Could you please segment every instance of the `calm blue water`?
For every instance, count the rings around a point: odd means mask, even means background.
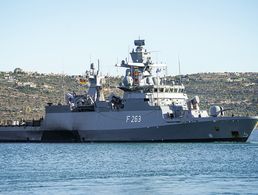
[[[172,194],[215,194],[222,193],[229,194],[233,193],[238,194],[258,194],[258,131],[251,137],[251,143],[157,143],[113,143],[65,144],[0,144],[0,194]]]

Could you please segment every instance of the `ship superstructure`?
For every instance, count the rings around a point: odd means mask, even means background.
[[[167,81],[166,75],[160,73],[167,69],[167,65],[160,63],[152,63],[151,53],[144,49],[145,41],[143,40],[135,40],[136,49],[130,53],[132,62],[128,62],[124,60],[121,62],[120,67],[126,67],[126,75],[120,87],[122,89],[126,91],[134,90],[134,91],[138,89],[143,91],[146,95],[146,97],[150,99],[150,104],[155,105],[169,105],[174,104],[179,105],[183,105],[188,98],[185,92],[185,88],[180,81]]]
[[[189,100],[185,92],[185,88],[181,81],[182,80],[169,81],[164,73],[162,73],[162,70],[166,72],[166,64],[157,63],[153,63],[150,53],[144,48],[145,42],[144,40],[135,40],[134,43],[136,47],[130,54],[131,56],[132,62],[128,62],[124,60],[121,62],[120,67],[126,68],[126,75],[121,84],[120,89],[124,90],[127,93],[133,94],[137,91],[144,93],[149,105],[154,106],[160,106],[164,118],[171,119],[182,117],[192,118],[199,117],[209,117],[207,111],[201,110],[199,108],[199,97],[197,96]],[[218,116],[219,114],[222,112],[218,112]]]

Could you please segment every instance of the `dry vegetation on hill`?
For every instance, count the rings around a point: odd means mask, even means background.
[[[26,73],[19,69],[15,69],[15,72],[0,72],[0,113],[1,121],[5,120],[38,119],[44,115],[44,106],[49,102],[56,104],[60,103],[64,104],[64,93],[75,91],[77,93],[82,93],[85,88],[78,83],[79,76],[71,76],[54,74]],[[208,109],[211,104],[221,105],[225,108],[230,108],[234,109],[230,113],[234,112],[235,115],[258,115],[258,73],[202,73],[182,76],[189,97],[197,95],[201,98],[201,109]],[[118,85],[121,80],[119,77],[107,77],[106,87],[103,92],[107,96],[111,91],[121,95],[121,93],[118,89],[112,88],[108,88],[107,85],[113,86]]]

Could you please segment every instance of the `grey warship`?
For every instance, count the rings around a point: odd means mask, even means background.
[[[209,111],[199,109],[199,100],[198,95],[190,99],[186,95],[184,84],[180,81],[169,81],[166,76],[162,71],[166,69],[166,65],[154,63],[151,57],[151,53],[144,48],[145,44],[145,40],[134,40],[135,47],[130,54],[131,60],[127,59],[116,65],[125,69],[125,76],[118,88],[124,91],[122,98],[110,93],[109,99],[105,99],[102,90],[102,86],[104,79],[99,72],[99,68],[95,68],[94,64],[91,64],[90,70],[86,72],[86,76],[89,82],[89,87],[86,93],[82,95],[77,95],[73,93],[66,94],[66,105],[58,105],[48,104],[45,109],[45,118],[27,125],[0,127],[0,141],[10,142],[14,141],[39,142],[202,142],[225,141],[245,142],[255,128],[258,120],[257,116],[231,116],[233,117],[224,116],[225,109],[219,106],[211,106]]]

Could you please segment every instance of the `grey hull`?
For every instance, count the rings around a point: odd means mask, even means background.
[[[42,137],[42,133],[43,133],[40,127],[26,126],[10,126],[8,127],[0,127],[0,142],[40,142]]]
[[[171,124],[162,126],[145,128],[134,129],[112,130],[82,130],[78,132],[81,138],[81,141],[90,142],[124,142],[122,141],[129,142],[202,142],[225,141],[234,141],[245,142],[248,138],[255,127],[257,119],[249,119],[245,119],[231,120],[210,121],[199,122],[179,124]]]
[[[208,120],[205,121],[201,120],[193,122],[177,123],[168,123],[158,126],[134,128],[116,129],[96,129],[92,130],[79,128],[79,130],[73,129],[75,130],[59,129],[53,130],[41,129],[41,127],[0,127],[0,142],[202,142],[225,141],[245,142],[248,138],[255,127],[256,126],[257,118],[247,117],[229,117],[224,119]]]

